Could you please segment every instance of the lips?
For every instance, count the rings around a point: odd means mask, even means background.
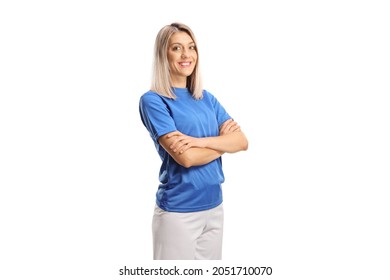
[[[191,66],[191,63],[193,62],[179,62],[178,64],[182,67],[187,67]]]

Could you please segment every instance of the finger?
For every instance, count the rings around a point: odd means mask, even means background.
[[[176,137],[171,144],[170,147],[172,149],[175,147],[179,140],[179,139],[180,138]]]
[[[234,126],[238,124],[236,122],[232,122],[228,124],[225,130],[227,132],[231,131],[234,127]]]
[[[233,132],[240,130],[240,126],[238,124],[236,125],[231,128],[232,133]]]
[[[233,121],[234,120],[230,119],[226,121],[221,125],[220,130],[220,131],[224,131],[229,123]]]
[[[220,135],[221,134],[227,133],[226,132],[228,129],[228,124],[226,123],[221,127],[220,131]]]
[[[185,135],[176,138],[174,144],[171,145],[172,148],[174,152],[180,151],[183,146],[186,145],[191,142],[191,138]]]
[[[181,139],[181,136],[177,136],[177,137],[173,139],[173,142],[171,142],[170,149],[174,149],[176,147],[177,143],[179,143]]]
[[[179,136],[177,137],[173,140],[173,141],[170,146],[171,149],[173,150],[177,149],[180,145],[180,144],[185,138],[185,136]]]
[[[180,150],[180,154],[184,153],[184,152],[190,148],[192,146],[189,144],[185,144],[187,145],[183,145],[182,149]]]
[[[241,129],[239,125],[238,126],[237,122],[234,122],[230,124],[229,125],[224,131],[220,133],[221,135],[225,134],[229,134],[235,132],[241,131]]]
[[[167,134],[167,138],[170,138],[174,136],[179,136],[184,135],[182,133],[178,131],[173,131],[175,132],[171,132]]]
[[[181,141],[177,143],[173,150],[175,152],[180,152],[180,151],[183,147],[184,145],[185,147],[186,143],[187,142]]]

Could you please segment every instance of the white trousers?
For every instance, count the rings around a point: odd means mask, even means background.
[[[164,211],[156,205],[154,211],[152,226],[153,236],[153,250],[154,260],[220,260],[222,257],[222,248],[223,226],[224,213],[222,204],[214,208],[203,211],[184,213],[172,212]]]

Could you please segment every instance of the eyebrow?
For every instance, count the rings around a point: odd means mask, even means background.
[[[184,45],[178,42],[174,42],[169,45],[173,45],[177,44],[180,45]],[[196,44],[192,41],[188,43],[187,44],[187,45]]]

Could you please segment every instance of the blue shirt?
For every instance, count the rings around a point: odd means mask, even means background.
[[[159,176],[160,184],[157,191],[156,198],[157,205],[164,210],[176,212],[188,212],[205,210],[213,208],[222,203],[222,194],[221,185],[224,181],[224,176],[222,168],[222,161],[220,157],[205,165],[197,166],[186,168],[177,163],[165,150],[158,142],[158,138],[163,135],[176,130],[193,137],[210,137],[219,135],[219,127],[227,120],[231,118],[215,97],[207,91],[203,91],[203,98],[199,100],[194,99],[188,89],[184,88],[173,88],[175,94],[177,98],[173,99],[162,96],[152,91],[147,92],[141,96],[139,106],[141,118],[153,141],[157,151],[162,161]]]

